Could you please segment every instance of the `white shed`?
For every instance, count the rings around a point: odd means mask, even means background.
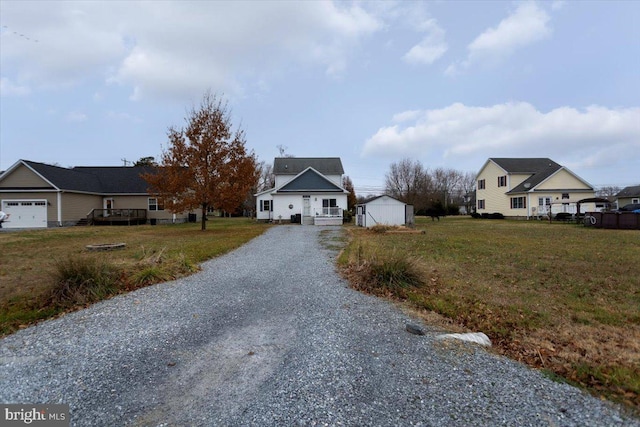
[[[414,220],[413,205],[409,205],[394,198],[386,195],[381,195],[356,206],[356,225],[364,227],[371,227],[377,225],[389,225],[400,226],[405,225],[409,226],[414,224]]]

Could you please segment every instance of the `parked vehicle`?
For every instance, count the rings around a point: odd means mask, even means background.
[[[633,204],[628,204],[618,209],[618,211],[623,212],[631,212],[640,213],[640,203],[631,203]]]

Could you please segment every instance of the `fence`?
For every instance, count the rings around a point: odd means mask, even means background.
[[[592,226],[596,228],[615,229],[640,229],[640,214],[631,212],[588,212],[585,216],[584,222],[586,226]]]

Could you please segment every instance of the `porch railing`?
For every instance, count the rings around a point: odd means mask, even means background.
[[[89,224],[108,223],[129,223],[140,224],[146,222],[147,218],[147,209],[93,209],[87,216],[87,220]]]
[[[316,216],[331,217],[342,217],[343,215],[343,209],[340,207],[323,207],[319,209],[316,209],[315,214]]]

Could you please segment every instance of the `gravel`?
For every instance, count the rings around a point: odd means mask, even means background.
[[[201,272],[190,277],[149,287],[20,331],[0,341],[0,403],[69,403],[73,426],[183,426],[317,426],[456,426],[640,426],[640,420],[571,386],[549,380],[536,371],[473,344],[435,338],[443,332],[420,321],[387,302],[353,291],[335,271],[336,240],[341,234],[341,227],[277,226],[233,252],[205,263]],[[426,335],[416,335],[406,331],[406,324],[418,325]]]

